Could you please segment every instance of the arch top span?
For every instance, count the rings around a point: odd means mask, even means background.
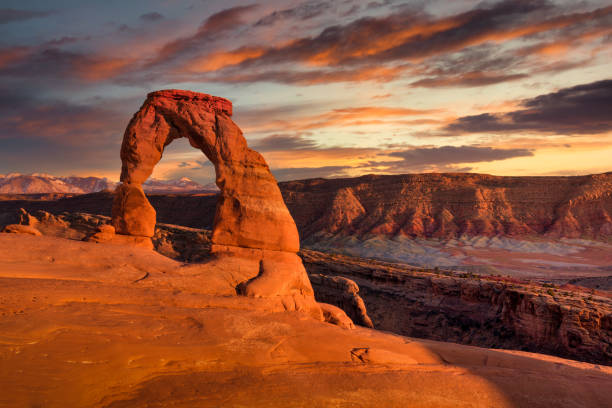
[[[152,98],[165,98],[180,101],[189,101],[197,103],[201,108],[205,109],[207,108],[212,111],[220,113],[224,113],[229,116],[232,116],[233,110],[232,102],[227,99],[208,94],[184,90],[170,89],[165,90],[160,90],[148,93],[147,95],[147,99]]]

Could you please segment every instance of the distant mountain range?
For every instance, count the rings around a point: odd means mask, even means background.
[[[118,183],[105,178],[93,177],[79,177],[75,176],[65,177],[58,177],[42,173],[24,174],[13,173],[6,175],[0,175],[0,193],[5,194],[28,194],[51,193],[69,193],[82,194],[114,189]],[[149,193],[165,194],[182,193],[195,193],[216,191],[217,187],[214,184],[202,185],[186,177],[176,180],[164,180],[150,179],[145,182],[143,186],[144,190]]]

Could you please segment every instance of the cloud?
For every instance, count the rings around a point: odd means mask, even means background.
[[[457,166],[467,163],[477,163],[504,160],[516,157],[534,156],[530,149],[503,149],[490,147],[472,146],[441,146],[439,147],[412,147],[408,149],[384,153],[384,155],[401,160],[371,161],[363,164],[359,167],[374,169],[378,172],[391,173],[419,172],[428,171],[469,171],[470,168]]]
[[[131,58],[119,57],[112,57],[68,51],[53,47],[36,49],[16,49],[5,51],[0,51],[0,75],[4,76],[28,78],[35,80],[46,78],[78,79],[86,81],[100,81],[110,79],[125,71],[134,62]]]
[[[428,88],[445,87],[476,87],[496,84],[525,78],[529,76],[528,74],[513,74],[493,73],[473,71],[453,76],[446,76],[426,78],[411,83],[410,87],[424,87]]]
[[[438,54],[461,50],[466,47],[491,42],[501,42],[516,38],[564,27],[608,15],[612,12],[612,7],[591,12],[563,15],[545,20],[541,18],[544,11],[551,11],[552,6],[547,1],[501,1],[489,7],[484,6],[459,14],[439,19],[435,19],[421,13],[410,11],[378,18],[366,17],[343,26],[333,26],[327,28],[314,38],[300,38],[282,47],[269,49],[266,53],[250,62],[254,65],[265,63],[295,62],[300,61],[315,65],[337,66],[367,62],[381,62],[397,60],[417,60]]]
[[[31,51],[31,47],[16,46],[7,48],[0,49],[0,71],[5,67],[21,61],[29,55]]]
[[[440,146],[442,147],[420,148],[416,148],[395,152],[389,153],[389,156],[401,158],[408,166],[445,165],[459,163],[466,163],[487,162],[507,159],[517,157],[532,156],[533,154],[529,149],[501,149],[489,147],[467,146]]]
[[[323,145],[316,141],[302,134],[291,135],[287,134],[276,134],[270,136],[250,141],[249,145],[251,148],[264,154],[267,159],[271,160],[275,163],[294,163],[298,162],[319,163],[335,162],[336,163],[349,161],[352,163],[361,162],[380,153],[382,149],[370,147],[356,147]],[[286,165],[282,164],[275,167],[283,167]]]
[[[443,146],[439,147],[411,147],[398,150],[372,149],[361,160],[346,164],[330,166],[290,167],[278,166],[272,169],[273,174],[280,180],[290,180],[321,177],[342,177],[369,172],[381,174],[397,174],[411,172],[442,171],[468,171],[472,169],[464,165],[468,163],[478,163],[502,160],[518,157],[534,156],[532,150],[520,148],[507,149],[477,146]],[[296,150],[288,151],[288,155],[293,152],[307,151],[310,156],[315,156],[326,148],[306,146],[302,147],[297,139],[289,143],[288,147]],[[369,156],[372,160],[364,160]],[[295,142],[295,146],[290,145]]]
[[[307,167],[285,168],[273,168],[271,171],[278,181],[282,181],[297,180],[313,178],[329,178],[347,176],[347,170],[351,170],[351,166],[324,166],[320,167]]]
[[[275,11],[265,16],[257,21],[253,26],[269,26],[288,19],[293,20],[295,19],[300,20],[308,20],[321,15],[331,8],[331,4],[327,2],[306,2],[292,8]]]
[[[45,17],[53,13],[50,11],[21,10],[6,8],[2,8],[4,9],[0,9],[0,24],[5,24],[15,22],[28,20],[37,18]]]
[[[558,91],[522,101],[520,105],[522,109],[501,113],[486,113],[462,117],[449,124],[445,129],[449,134],[464,133],[489,133],[531,131],[540,133],[559,134],[597,134],[612,130],[612,116],[609,111],[612,104],[612,80],[605,80],[563,89]]]
[[[244,16],[258,7],[255,3],[250,5],[240,6],[225,9],[210,16],[201,24],[195,34],[174,40],[164,45],[152,63],[154,64],[167,61],[180,56],[189,51],[197,51],[201,47],[213,40],[221,34],[228,31],[234,30],[239,26],[244,24]]]
[[[256,140],[251,147],[252,148],[260,152],[280,151],[293,150],[317,149],[318,145],[315,141],[303,137],[299,135],[298,136],[282,134],[275,134]]]
[[[158,12],[148,12],[150,13],[141,14],[139,18],[144,21],[149,22],[155,22],[164,19],[164,16]]]
[[[405,69],[403,66],[391,67],[380,66],[378,67],[365,67],[349,69],[319,69],[304,71],[293,70],[277,71],[273,70],[255,71],[250,72],[239,68],[231,72],[223,71],[210,77],[211,81],[219,82],[238,83],[267,82],[301,85],[312,85],[342,82],[356,82],[371,81],[383,83],[392,81],[399,78]],[[223,68],[228,65],[234,65],[233,62],[238,63],[247,59],[246,54],[242,54],[243,58],[232,60],[233,53],[223,53],[230,57],[223,60],[229,64],[222,66],[212,64],[217,61],[214,54],[206,63],[205,68],[214,68],[218,69]],[[253,53],[261,54],[263,51],[259,49]]]
[[[61,144],[78,145],[86,149],[92,141],[103,140],[112,135],[118,136],[129,119],[129,113],[125,113],[119,108],[120,102],[108,105],[102,101],[97,104],[76,104],[54,99],[37,99],[22,95],[18,95],[10,91],[1,92],[0,101],[0,139],[18,137],[32,141],[46,139]],[[109,107],[115,105],[116,111]]]
[[[407,117],[426,115],[439,112],[436,110],[423,110],[400,107],[374,106],[364,106],[358,107],[337,108],[324,113],[284,119],[267,119],[270,117],[276,117],[281,115],[261,116],[254,111],[249,113],[248,116],[260,116],[259,118],[245,126],[250,132],[256,132],[303,131],[333,127],[348,127],[378,124],[386,124],[390,123],[401,124],[407,124]],[[411,120],[409,124],[415,124]]]
[[[529,72],[512,72],[509,68],[520,65],[526,57],[518,54],[485,57],[494,49],[498,55],[504,52],[497,44],[520,38],[538,39],[537,35],[564,36],[563,30],[571,30],[576,37],[587,39],[584,35],[605,35],[612,12],[612,6],[590,11],[563,14],[564,9],[543,0],[530,1],[503,1],[495,3],[483,3],[475,9],[442,18],[436,18],[414,9],[405,9],[387,16],[361,18],[348,24],[327,27],[314,37],[303,37],[289,40],[281,46],[251,45],[197,56],[192,63],[184,64],[183,71],[191,73],[216,73],[201,79],[228,82],[253,82],[262,81],[295,84],[314,84],[334,82],[373,80],[383,82],[396,79],[405,73],[425,75],[422,79],[413,82],[413,86],[480,86],[525,78]],[[434,69],[424,72],[409,72],[410,64],[421,63],[425,59]],[[436,67],[435,58],[447,59]],[[453,54],[466,53],[458,59]],[[530,55],[539,54],[535,50]]]

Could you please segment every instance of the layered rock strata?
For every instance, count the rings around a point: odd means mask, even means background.
[[[555,355],[590,362],[612,365],[612,300],[605,294],[572,287],[553,287],[481,277],[467,274],[459,275],[444,271],[415,269],[405,265],[302,250],[301,255],[318,297],[344,309],[350,317],[354,312],[354,306],[346,303],[347,285],[338,284],[339,281],[350,281],[356,284],[374,328],[407,336],[454,342],[484,347],[515,349]]]
[[[579,237],[610,241],[612,234],[612,173],[565,177],[502,177],[483,174],[455,173],[430,174],[370,175],[355,178],[335,179],[315,179],[286,182],[280,184],[284,199],[298,226],[302,240],[316,241],[321,236],[400,236],[434,238],[454,238],[462,235],[475,236],[512,236],[543,235],[551,237]]]

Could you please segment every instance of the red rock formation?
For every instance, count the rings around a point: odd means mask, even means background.
[[[187,137],[192,146],[201,150],[214,165],[216,172],[216,182],[221,191],[218,202],[213,229],[213,244],[251,248],[295,252],[299,249],[299,240],[294,222],[284,204],[276,182],[262,156],[248,147],[240,129],[230,118],[232,110],[231,102],[222,98],[186,91],[168,90],[150,93],[140,110],[135,114],[126,130],[121,150],[122,166],[121,181],[131,189],[140,187],[151,174],[154,167],[161,158],[164,147],[178,137]],[[145,228],[131,224],[125,218],[132,208],[142,208],[146,205],[137,200],[132,203],[125,201],[125,195],[130,191],[125,187],[118,190],[113,220],[117,232],[130,235],[152,235],[152,226]],[[152,219],[141,220],[150,224]]]
[[[427,174],[388,176],[368,176],[346,179],[314,179],[279,183],[280,189],[302,237],[308,239],[319,233],[339,235],[360,235],[375,234],[392,236],[398,234],[419,237],[454,237],[462,234],[475,235],[505,235],[509,236],[540,235],[552,237],[581,237],[608,240],[612,234],[612,173],[566,177],[501,177],[476,174]],[[157,221],[197,228],[211,228],[216,200],[214,195],[196,195],[188,196],[154,195],[149,198],[157,212]],[[77,211],[99,214],[108,214],[109,196],[103,192],[60,199],[51,197],[45,201],[34,195],[30,200],[8,198],[12,201],[0,201],[0,213],[25,208],[29,211],[43,209],[50,212]]]
[[[143,192],[142,185],[152,173],[154,167],[161,158],[164,148],[176,138],[187,137],[194,148],[200,149],[215,167],[217,185],[220,189],[213,226],[212,239],[212,250],[220,263],[223,258],[243,258],[243,269],[253,272],[239,286],[240,293],[254,297],[276,297],[288,310],[303,310],[321,318],[321,312],[314,299],[314,294],[300,258],[295,254],[299,249],[299,239],[296,226],[283,201],[279,188],[264,159],[258,152],[249,149],[240,129],[231,119],[232,105],[227,99],[186,91],[166,90],[150,93],[141,108],[132,118],[125,132],[121,152],[122,166],[121,179],[122,185],[117,188],[113,208],[113,225],[119,234],[149,237],[154,236],[155,212]]]
[[[356,283],[374,328],[394,332],[402,335],[488,347],[523,350],[554,355],[612,366],[612,300],[608,297],[584,290],[544,287],[537,284],[499,281],[494,278],[480,277],[415,269],[407,265],[302,250],[301,255],[319,299],[339,306],[351,316],[355,306],[346,302],[347,292],[345,285],[336,284],[343,279]]]
[[[608,240],[612,234],[612,173],[570,177],[502,177],[468,173],[445,174],[432,173],[389,176],[366,176],[342,179],[315,179],[287,182],[279,184],[285,200],[298,226],[302,238],[309,238],[317,234],[348,235],[362,236],[371,234],[388,236],[403,235],[415,237],[455,237],[461,235],[546,235],[554,237],[585,237]]]
[[[331,303],[341,308],[355,323],[366,327],[373,328],[373,324],[367,313],[365,304],[359,293],[359,287],[353,280],[340,276],[330,276],[317,273],[311,273],[309,277],[315,292],[316,299],[321,302]],[[310,254],[310,250],[305,253]]]

